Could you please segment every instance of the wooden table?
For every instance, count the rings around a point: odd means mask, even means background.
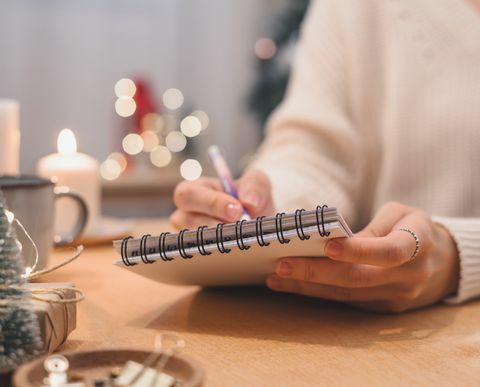
[[[461,306],[438,305],[425,310],[399,315],[381,315],[364,312],[340,305],[319,300],[272,292],[264,288],[244,288],[204,290],[194,287],[173,287],[153,282],[111,265],[116,255],[110,246],[87,248],[78,261],[45,277],[44,281],[72,281],[86,293],[86,300],[78,305],[77,328],[60,350],[124,346],[131,347],[152,348],[154,336],[162,330],[178,331],[187,341],[186,353],[201,362],[206,370],[206,386],[354,386],[358,385],[381,386],[421,385],[426,386],[480,386],[480,302],[474,302]],[[169,226],[165,221],[139,221],[135,234],[159,232]],[[67,253],[59,251],[54,254],[52,264],[64,258]]]

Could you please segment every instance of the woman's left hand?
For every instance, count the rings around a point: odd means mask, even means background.
[[[458,284],[459,260],[455,242],[447,230],[442,226],[434,222],[429,215],[418,209],[393,202],[382,207],[368,226],[352,238],[340,238],[329,240],[325,246],[325,256],[331,258],[284,258],[277,263],[276,272],[267,278],[267,285],[273,290],[300,294],[348,303],[369,310],[392,312],[399,312],[428,305],[456,292]],[[415,258],[411,259],[416,247],[414,236],[400,228],[412,230],[418,237],[420,242],[418,254]]]

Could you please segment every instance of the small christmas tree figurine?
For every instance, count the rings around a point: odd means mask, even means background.
[[[38,355],[42,345],[37,318],[32,309],[29,292],[23,287],[26,281],[21,277],[25,270],[21,252],[21,246],[16,237],[15,231],[12,225],[12,214],[8,212],[3,194],[0,190],[0,372],[10,371],[33,356]]]

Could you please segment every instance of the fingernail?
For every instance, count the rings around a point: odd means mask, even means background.
[[[242,202],[254,208],[255,208],[259,207],[261,200],[261,199],[260,195],[256,192],[250,191],[251,192],[247,192],[242,198]]]
[[[343,246],[340,242],[334,241],[332,240],[327,243],[325,247],[325,252],[326,256],[334,258],[335,257],[337,257],[341,255],[343,251]]]
[[[269,276],[267,280],[267,286],[270,288],[277,289],[281,288],[281,282],[279,278],[274,276]]]
[[[293,268],[291,264],[287,262],[283,261],[278,264],[276,273],[281,276],[289,276],[292,274],[293,270]]]
[[[235,204],[231,203],[227,205],[225,213],[226,214],[226,218],[231,221],[235,221],[238,220],[242,213],[242,208],[239,204]]]

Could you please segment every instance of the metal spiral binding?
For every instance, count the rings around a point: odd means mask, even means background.
[[[121,248],[121,258],[123,262],[126,266],[133,266],[137,264],[133,263],[130,263],[127,257],[127,249],[128,241],[134,238],[131,236],[127,236],[129,237],[125,237],[122,241]]]
[[[167,232],[165,232],[160,234],[158,244],[158,251],[160,256],[163,261],[170,261],[174,259],[175,258],[169,258],[166,253],[166,248],[165,244],[166,236],[171,233]]]
[[[317,206],[315,211],[317,228],[321,237],[327,237],[331,233],[325,229],[324,211],[329,208],[326,204],[322,206]],[[306,234],[302,222],[302,215],[306,209],[297,209],[294,215],[295,227],[299,240],[308,240],[311,236]],[[275,214],[275,230],[278,241],[282,244],[286,244],[291,241],[285,237],[282,223],[285,212]],[[246,220],[236,221],[235,228],[235,232],[236,242],[240,250],[248,250],[251,246],[245,244],[243,232],[243,227]],[[256,238],[259,246],[264,247],[269,246],[270,242],[265,241],[263,230],[263,222],[266,216],[258,216],[255,223]],[[205,249],[204,231],[209,228],[206,226],[201,226],[197,228],[196,236],[197,248],[199,253],[203,256],[213,254]],[[224,223],[221,223],[216,226],[215,232],[217,249],[222,254],[231,252],[231,249],[225,247],[224,242],[223,233]],[[165,232],[160,234],[158,241],[158,253],[163,261],[170,261],[174,259],[167,256],[166,242],[166,238],[169,232]],[[184,240],[184,234],[190,230],[184,229],[179,232],[177,238],[178,250],[181,257],[188,260],[194,256],[187,253]],[[147,254],[147,239],[152,235],[146,234],[140,239],[140,257],[144,263],[153,263],[154,261],[148,259]],[[128,241],[134,237],[128,236],[122,240],[121,249],[121,256],[123,263],[127,266],[133,266],[137,263],[132,263],[128,260],[127,253]]]
[[[193,255],[188,255],[190,254],[186,253],[184,243],[184,236],[185,232],[189,231],[188,229],[184,229],[179,232],[177,240],[178,242],[178,250],[182,258],[187,259],[189,259],[193,257]]]
[[[246,245],[245,244],[243,238],[244,238],[242,229],[243,225],[246,221],[244,218],[243,220],[239,221],[236,222],[235,231],[237,244],[240,250],[247,250],[251,247]]]
[[[305,234],[303,229],[302,218],[302,213],[305,212],[305,209],[297,209],[295,212],[295,225],[297,233],[298,236],[300,240],[307,240],[311,237],[310,236]]]
[[[197,236],[196,234],[197,240],[197,247],[200,254],[204,256],[209,255],[212,253],[207,251],[206,251],[205,247],[204,238],[203,234],[205,229],[208,227],[206,226],[199,226],[197,230]]]
[[[147,256],[146,245],[148,237],[152,236],[150,234],[146,234],[142,236],[140,242],[140,256],[143,262],[147,264],[150,264],[155,262],[150,260],[149,260]]]
[[[223,253],[228,253],[232,250],[231,249],[225,248],[223,238],[223,228],[225,224],[223,223],[221,223],[217,225],[216,230],[216,241],[217,247],[220,253],[225,254]]]
[[[263,234],[262,222],[264,218],[267,218],[265,216],[261,216],[256,218],[256,235],[258,244],[262,247],[269,246],[270,244],[270,242],[265,242]]]
[[[282,219],[285,214],[284,212],[280,213],[277,213],[275,217],[275,221],[276,231],[278,241],[282,244],[286,244],[290,242],[290,240],[285,238],[283,233],[282,220]]]
[[[330,232],[327,232],[325,229],[324,214],[324,209],[329,207],[326,205],[322,205],[324,206],[317,206],[316,209],[316,214],[317,226],[320,236],[325,237],[330,235]],[[321,213],[321,220],[320,222],[319,215],[319,210]],[[321,231],[320,227],[320,223],[321,223],[322,229]]]

